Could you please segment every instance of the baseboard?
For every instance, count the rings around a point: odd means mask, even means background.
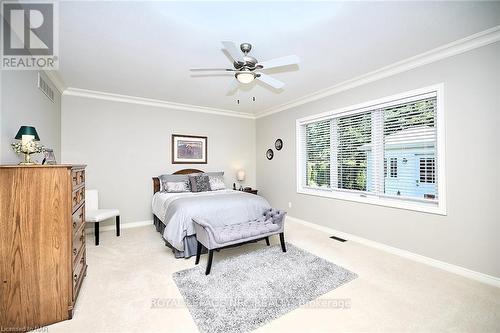
[[[126,229],[140,227],[153,224],[153,220],[146,220],[144,221],[139,221],[127,223],[120,224],[120,229]],[[100,226],[99,231],[104,231],[115,230],[115,224],[113,223],[112,225]],[[93,234],[94,232],[93,223],[89,223],[86,227],[86,234]]]
[[[347,233],[335,230],[331,228],[313,223],[293,217],[287,215],[287,221],[294,222],[326,233],[332,235],[352,241],[397,255],[414,261],[432,266],[458,275],[500,288],[500,278],[475,271],[466,268],[441,261],[428,257],[390,246]]]

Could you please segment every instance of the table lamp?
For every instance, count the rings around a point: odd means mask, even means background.
[[[241,182],[245,180],[245,171],[243,170],[239,170],[237,173],[237,179],[240,184],[240,190],[242,190],[242,187]]]
[[[43,148],[42,146],[35,144],[35,141],[41,141],[35,128],[36,127],[28,126],[21,126],[15,137],[16,140],[21,140],[20,150],[19,152],[24,154],[24,161],[20,163],[26,165],[35,164],[31,161],[30,154],[41,152]]]

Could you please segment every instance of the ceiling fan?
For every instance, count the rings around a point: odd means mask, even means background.
[[[189,70],[194,72],[209,71],[218,71],[231,72],[235,74],[236,81],[233,81],[230,88],[230,91],[234,91],[238,86],[239,83],[246,84],[250,83],[256,79],[276,89],[281,89],[286,84],[268,75],[261,72],[255,72],[262,70],[291,65],[299,64],[300,60],[298,56],[293,55],[272,59],[267,61],[259,62],[253,57],[248,54],[252,50],[252,45],[249,43],[242,43],[239,50],[234,42],[228,41],[223,41],[222,43],[225,49],[233,61],[233,68],[192,68]]]

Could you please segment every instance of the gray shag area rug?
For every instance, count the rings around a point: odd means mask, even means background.
[[[220,261],[214,261],[210,275],[205,276],[206,259],[204,255],[198,266],[174,273],[173,277],[200,331],[206,333],[247,332],[283,315],[356,278],[356,274],[350,271],[287,243],[287,252],[283,253],[280,246],[276,245],[251,251],[242,255],[227,258]]]

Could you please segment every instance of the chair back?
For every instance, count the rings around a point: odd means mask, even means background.
[[[85,205],[87,210],[97,210],[98,208],[98,190],[92,189],[88,190],[85,190]]]

